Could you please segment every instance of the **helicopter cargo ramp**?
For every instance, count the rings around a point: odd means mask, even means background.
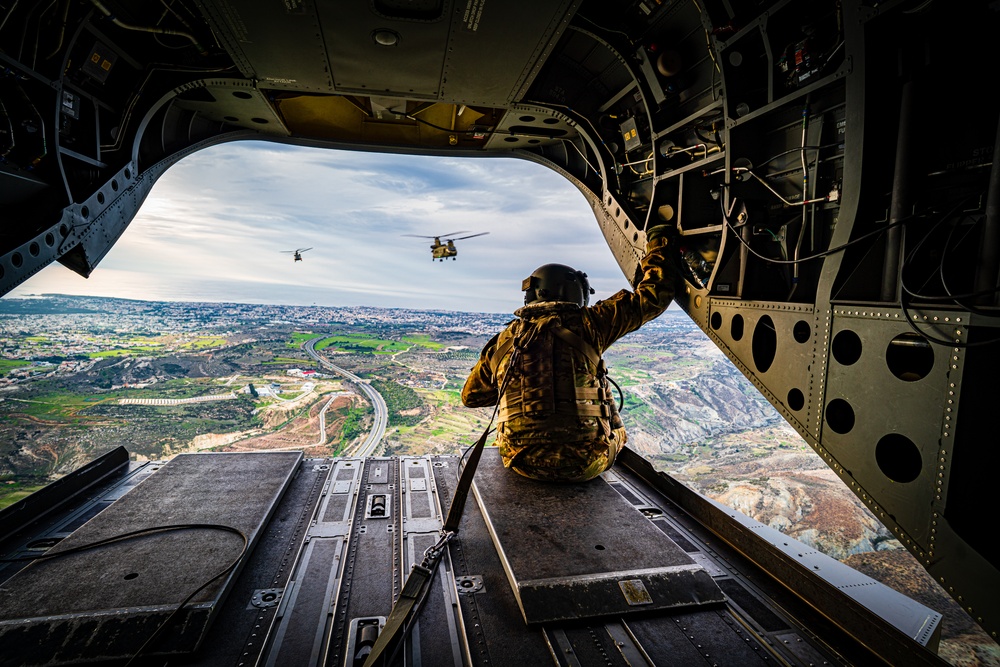
[[[542,485],[518,478],[500,465],[495,449],[486,448],[457,536],[448,543],[420,612],[385,664],[494,667],[554,664],[568,666],[888,664],[945,665],[936,654],[940,615],[794,540],[692,492],[626,449],[612,470],[586,485]],[[361,667],[410,569],[435,542],[458,483],[461,458],[452,456],[287,459],[277,453],[181,455],[166,463],[131,461],[122,448],[0,513],[0,558],[38,555],[41,545],[78,543],[103,525],[123,532],[181,522],[176,513],[186,499],[218,497],[218,503],[199,503],[182,522],[220,525],[250,520],[251,547],[229,577],[219,578],[200,622],[197,642],[183,642],[173,623],[191,617],[182,613],[112,633],[95,633],[83,653],[45,651],[46,633],[23,632],[26,619],[70,614],[81,629],[116,615],[55,607],[57,599],[35,603],[19,596],[20,618],[6,617],[0,640],[0,665],[15,654],[19,665],[76,665],[96,655],[124,657],[144,646],[129,665],[324,667]],[[110,600],[163,566],[163,555],[132,548],[134,560],[98,559],[91,563]],[[169,563],[176,586],[160,610],[204,584],[206,564]],[[193,554],[206,539],[231,541],[232,536],[195,529],[170,533],[190,540]],[[0,563],[0,588],[16,587],[24,562]],[[72,582],[73,557],[46,560],[45,571]],[[245,498],[270,478],[275,484],[256,502]],[[130,499],[140,515],[122,525]],[[241,474],[219,476],[221,461]]]
[[[505,471],[496,448],[485,449],[473,486],[478,504],[526,623],[532,625],[586,618],[723,603],[726,598],[709,573],[602,479],[582,484],[545,484]]]

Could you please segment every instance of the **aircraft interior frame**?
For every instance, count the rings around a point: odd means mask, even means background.
[[[993,43],[1000,19],[997,3],[934,0],[0,0],[0,296],[55,261],[86,278],[129,226],[153,185],[174,163],[213,144],[253,140],[346,150],[533,160],[567,178],[585,196],[623,274],[634,282],[648,229],[664,223],[676,229],[678,303],[824,461],[993,640],[1000,628],[1000,552],[985,523],[990,488],[1000,466],[993,410],[1000,400],[1000,106],[987,83],[998,73]],[[251,502],[257,514],[241,531],[249,557],[218,580],[203,606],[190,606],[191,636],[162,632],[176,642],[179,663],[204,664],[204,631],[216,627],[216,616],[239,613],[224,606],[232,586],[277,563],[272,522],[284,509],[306,517],[296,530],[295,561],[253,595],[284,594],[277,605],[250,604],[267,618],[253,664],[353,664],[345,655],[375,634],[388,609],[346,596],[344,572],[331,579],[326,601],[309,600],[301,587],[293,598],[288,576],[308,563],[329,568],[338,551],[362,544],[386,558],[382,587],[390,601],[422,540],[379,526],[379,543],[360,532],[372,484],[394,484],[384,489],[393,512],[401,512],[430,533],[453,484],[454,457],[334,459],[325,461],[283,457],[266,465],[273,495]],[[821,658],[861,665],[873,655],[890,664],[903,657],[933,665],[937,619],[922,616],[928,635],[913,633],[915,648],[897,640],[874,616],[866,628],[838,618],[829,583],[807,578],[789,555],[771,552],[744,533],[756,532],[703,500],[691,498],[632,452],[606,485],[639,511],[633,518],[692,511],[701,532],[714,524],[727,549],[802,595],[784,611],[827,619],[795,630]],[[476,642],[501,655],[496,631],[475,627],[475,595],[457,587],[509,588],[503,616],[519,637],[527,599],[538,592],[504,559],[505,538],[494,524],[487,487],[496,478],[486,475],[473,505],[478,530],[498,551],[491,555],[470,548],[472,568],[453,544],[443,580],[453,604],[433,607],[415,637],[432,625],[456,629],[445,643],[454,664],[485,664]],[[528,639],[519,661],[545,654],[557,664],[656,664],[653,633],[605,622],[556,626],[550,618]],[[1,524],[0,545],[27,544],[51,529],[69,507],[96,506],[80,494],[152,467],[102,459],[109,468],[94,479],[57,486],[46,503]],[[281,636],[295,630],[275,614],[316,604],[334,620],[316,630],[309,654],[280,659]],[[21,609],[22,616],[0,616],[0,644],[23,631],[25,619],[43,616],[70,619],[79,609]],[[743,627],[762,647],[757,651],[794,663],[786,648],[765,647],[790,630],[786,621]],[[308,518],[326,508],[331,494],[344,493],[338,519]],[[400,489],[434,493],[423,515]],[[589,657],[574,657],[595,626],[612,639],[592,640]],[[225,551],[234,536],[221,531],[198,538]],[[722,623],[735,632],[733,615],[720,620],[715,591],[702,595]],[[199,480],[218,464],[178,464]],[[419,664],[420,641],[407,643],[405,661]],[[26,583],[32,567],[0,574]],[[140,646],[133,643],[101,659],[118,660]],[[39,664],[76,664],[56,652]],[[134,529],[109,513],[107,528]],[[694,561],[717,573],[719,565],[699,555]],[[154,612],[138,618],[136,627],[150,627]],[[837,640],[815,629],[828,621]],[[208,515],[184,521],[222,523]]]

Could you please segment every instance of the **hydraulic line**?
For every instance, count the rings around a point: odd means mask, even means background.
[[[200,53],[206,53],[206,49],[200,44],[194,36],[189,33],[151,26],[136,26],[125,23],[113,15],[113,13],[99,0],[91,0],[92,4],[116,25],[124,29],[159,34],[175,35],[184,37],[190,40]]]

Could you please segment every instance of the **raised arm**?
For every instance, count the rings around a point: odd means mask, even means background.
[[[673,250],[669,245],[666,225],[651,228],[647,233],[647,252],[640,264],[641,278],[634,291],[622,290],[608,299],[599,302],[588,309],[588,316],[594,329],[594,336],[604,350],[614,341],[660,315],[669,305],[674,298],[676,277],[670,254]]]

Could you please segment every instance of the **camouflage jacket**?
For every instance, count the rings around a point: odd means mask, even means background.
[[[533,463],[555,468],[579,469],[591,467],[600,458],[608,466],[626,438],[612,397],[608,395],[597,360],[580,349],[588,346],[599,357],[613,342],[661,314],[674,297],[674,282],[664,242],[658,240],[650,243],[640,267],[643,276],[633,292],[624,290],[587,308],[564,302],[535,302],[516,310],[516,318],[488,342],[468,377],[462,391],[462,403],[468,407],[483,407],[500,404],[497,444],[506,467],[534,450]],[[519,372],[511,375],[502,398],[498,392],[509,372],[512,339],[542,327],[556,327],[570,332],[584,343],[576,346],[547,338],[548,349],[521,356],[514,361]],[[605,417],[585,413],[594,409],[580,405],[605,404]],[[553,386],[552,392],[535,390],[541,380]],[[546,394],[538,404],[529,400],[533,392]],[[525,373],[532,374],[527,382],[521,380]]]

